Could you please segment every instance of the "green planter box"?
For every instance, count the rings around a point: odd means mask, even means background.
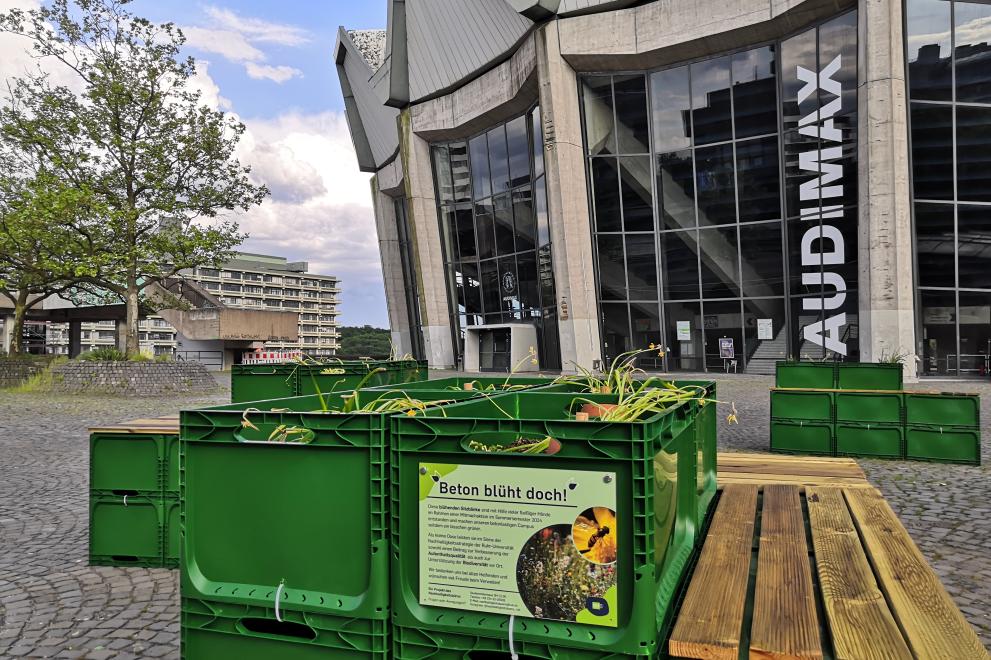
[[[903,424],[903,412],[904,396],[899,392],[851,392],[837,391],[835,395],[836,418],[837,422],[852,422],[897,424]]]
[[[390,415],[378,413],[323,414],[320,396],[307,396],[182,412],[181,421],[183,479],[182,486],[182,595],[262,607],[273,605],[271,595],[284,579],[282,599],[286,608],[344,616],[386,619],[388,615],[387,456]],[[309,444],[266,442],[270,432],[281,425],[310,429],[316,436]],[[360,392],[361,402],[401,396],[390,392]],[[420,393],[421,400],[453,400],[468,396],[452,392],[439,395]],[[344,403],[339,395],[324,395],[323,400],[334,411]],[[262,409],[247,416],[257,430],[244,427],[243,416],[248,408]]]
[[[776,387],[785,388],[833,389],[836,383],[835,362],[785,362],[776,362]]]
[[[981,434],[979,429],[924,426],[910,424],[906,429],[906,458],[940,462],[946,462],[979,465],[981,460],[980,451]]]
[[[138,433],[115,433],[97,432],[90,435],[90,489],[96,491],[116,491],[121,495],[143,495],[153,497],[161,497],[173,472],[174,466],[170,460],[177,440],[177,435]]]
[[[457,647],[455,639],[506,640],[509,610],[521,613],[514,630],[518,645],[556,645],[572,654],[559,657],[653,656],[657,651],[657,636],[673,615],[673,602],[696,541],[698,505],[696,436],[693,431],[692,406],[674,409],[638,422],[575,421],[576,393],[520,392],[459,403],[421,417],[394,416],[391,474],[393,626],[416,629],[435,641],[444,654]],[[452,507],[478,506],[483,513],[467,514],[467,520],[485,520],[493,498],[472,503],[472,489],[457,491],[470,499],[454,503],[445,495],[461,481],[481,476],[492,483],[539,483],[567,498],[567,492],[588,493],[612,492],[615,503],[615,547],[613,601],[598,611],[616,618],[609,626],[583,607],[591,601],[536,600],[560,587],[570,589],[568,580],[593,580],[604,575],[578,550],[579,520],[572,509],[588,504],[558,504],[542,509],[525,495],[506,504],[509,521],[483,543],[472,545],[489,527],[467,532],[464,539],[448,546],[455,552],[488,544],[506,545],[503,568],[515,576],[512,608],[486,607],[485,602],[458,600],[473,593],[462,577],[453,576],[461,595],[451,600],[424,583],[420,570],[446,569],[442,561],[424,556],[434,551],[421,543],[421,532],[438,528],[420,519],[429,506]],[[548,436],[562,443],[555,456],[487,453],[472,443],[505,444],[518,437],[539,439]],[[546,580],[530,580],[538,562],[531,550],[550,561]],[[562,583],[551,579],[553,568],[573,565],[575,572]],[[538,602],[560,609],[560,613],[543,612],[539,624],[532,620]],[[605,404],[616,402],[617,396],[581,394],[582,398]],[[520,511],[549,511],[518,525]],[[459,656],[437,654],[436,646],[429,657],[467,657],[463,649]],[[403,658],[416,651],[401,648]]]
[[[778,419],[832,422],[834,418],[834,405],[835,401],[834,392],[830,391],[808,391],[777,389],[771,389],[770,396],[771,418]]]
[[[379,385],[368,389],[375,390],[395,390],[413,392],[424,390],[441,391],[445,390],[475,392],[480,396],[495,394],[518,390],[550,386],[553,382],[554,378],[535,376],[514,376],[505,377],[453,377],[395,384]],[[473,385],[471,390],[465,390],[467,384]]]
[[[137,495],[116,495],[111,493],[90,492],[89,546],[89,564],[96,566],[125,566],[158,567],[163,566],[163,538],[165,522],[165,506],[162,498]]]
[[[838,421],[835,428],[836,440],[836,451],[837,455],[900,458],[905,456],[904,427],[900,424],[889,424],[845,422]]]
[[[163,565],[167,568],[179,568],[180,564],[181,536],[181,508],[179,497],[163,499],[165,525],[163,555]]]
[[[386,660],[390,657],[388,622],[382,620],[336,617],[280,607],[278,619],[274,609],[208,601],[183,597],[181,608],[181,655],[184,660]]]
[[[507,634],[497,637],[485,637],[468,633],[462,634],[442,633],[430,630],[393,626],[393,660],[464,660],[468,658],[511,658]],[[517,620],[514,627],[515,639],[514,648],[520,658],[548,660],[617,660],[632,656],[625,654],[609,654],[598,650],[559,646],[550,640],[543,642],[521,641],[520,632],[532,631],[535,626],[541,631],[545,623],[531,620]]]
[[[905,392],[906,422],[911,425],[949,426],[978,428],[980,416],[980,402],[979,395],[947,393],[923,393]]]
[[[770,449],[777,452],[816,455],[831,455],[835,454],[834,443],[834,430],[832,422],[818,421],[804,421],[772,419],[770,425]]]
[[[231,372],[231,397],[232,403],[237,403],[297,396],[297,379],[296,364],[264,364],[262,365],[233,365]]]
[[[903,389],[903,368],[901,364],[886,364],[842,362],[837,364],[837,389],[866,390],[882,390],[899,391]]]

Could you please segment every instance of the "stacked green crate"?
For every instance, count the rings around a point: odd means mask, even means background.
[[[233,365],[231,371],[231,399],[233,403],[291,397],[297,395],[297,364],[293,363],[280,364]]]
[[[878,391],[901,391],[903,387],[903,366],[898,363],[872,363],[842,362],[836,364],[836,389]]]
[[[619,401],[616,395],[537,391],[533,390],[468,401],[422,415],[393,417],[392,482],[392,597],[395,658],[465,658],[473,652],[510,652],[509,628],[512,624],[516,651],[526,657],[559,658],[648,657],[658,653],[658,636],[673,616],[673,601],[696,541],[698,501],[694,407],[688,403],[634,422],[578,421],[575,413],[584,400],[608,406]],[[556,454],[504,452],[517,441],[533,442],[548,438],[559,444]],[[592,528],[613,553],[589,559],[596,543],[586,538]],[[494,488],[508,484],[506,492],[462,485],[481,479]],[[541,500],[534,499],[541,488],[548,489]],[[598,523],[587,522],[590,511]],[[585,508],[592,500],[603,504]]]
[[[796,390],[773,388],[770,394],[770,447],[772,451],[818,455],[831,455],[835,453],[834,434],[834,392],[817,390]]]
[[[906,456],[910,458],[935,461],[980,464],[980,398],[974,394],[905,392]]]
[[[348,392],[360,388],[420,381],[428,376],[425,362],[413,360],[350,360],[321,363],[292,363],[265,365],[236,365],[232,367],[231,382],[231,403],[238,403],[306,395]]]
[[[343,398],[337,395],[298,397],[182,412],[181,422],[182,558],[181,584],[183,653],[186,660],[234,658],[387,658],[389,608],[387,479],[388,471],[389,413],[345,412]],[[416,395],[422,401],[467,399],[468,394],[427,392]],[[402,397],[395,392],[359,392],[358,406],[380,399]],[[303,429],[304,435],[290,433],[286,441],[279,441],[279,429]]]
[[[125,426],[94,431],[90,437],[90,484],[89,561],[91,565],[111,566],[174,567],[178,562],[167,556],[168,550],[176,544],[168,525],[169,513],[177,507],[178,479],[171,480],[175,475],[179,434],[166,433],[161,430]]]
[[[834,389],[836,382],[836,367],[834,362],[789,362],[781,361],[776,363],[776,387],[786,389]]]
[[[840,455],[869,456],[899,458],[904,456],[904,396],[900,391],[835,391],[836,417],[836,453]]]

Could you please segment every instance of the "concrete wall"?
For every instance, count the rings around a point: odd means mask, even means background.
[[[53,368],[53,390],[57,392],[79,394],[112,394],[122,396],[157,396],[176,393],[209,392],[217,389],[217,383],[202,364],[178,362],[155,363],[117,362],[71,362]]]

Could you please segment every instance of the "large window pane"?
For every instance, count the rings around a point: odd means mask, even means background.
[[[921,290],[919,297],[921,311],[922,329],[923,358],[921,369],[923,375],[956,375],[957,371],[956,296],[953,291],[935,291]]]
[[[766,299],[744,300],[744,336],[747,362],[746,371],[750,373],[769,374],[774,373],[776,361],[787,359],[787,339],[784,331],[786,318],[783,298]]]
[[[654,151],[662,153],[684,149],[691,146],[691,118],[690,114],[691,102],[689,86],[689,67],[684,66],[657,72],[651,74],[651,95],[654,137]]]
[[[953,145],[952,106],[912,103],[911,112],[912,156],[914,194],[916,199],[927,199],[950,200],[954,199],[953,180]]]
[[[502,255],[510,254],[516,251],[514,241],[515,236],[511,198],[509,194],[502,194],[493,198],[494,202],[495,235],[497,254]]]
[[[519,280],[518,284],[520,304],[523,310],[540,308],[540,299],[536,255],[534,251],[517,254],[517,272]]]
[[[736,206],[732,143],[716,146],[696,149],[696,182],[698,205],[698,220],[700,226],[732,223],[736,221]]]
[[[959,2],[954,2],[954,30],[956,65],[956,101],[991,103],[991,33],[991,5],[986,2]]]
[[[643,303],[633,302],[630,307],[632,338],[632,348],[644,349],[653,344],[659,347],[663,345],[662,331],[660,321],[659,306],[657,302]],[[651,370],[660,370],[664,368],[659,348],[657,352],[645,353],[638,357],[637,364],[640,368]]]
[[[487,315],[486,321],[489,322],[489,315],[494,313],[499,315],[501,320],[501,300],[498,264],[496,260],[487,260],[480,263],[482,295],[484,310]]]
[[[526,183],[530,178],[530,148],[527,135],[527,123],[525,115],[506,123],[506,128],[509,159],[510,186],[514,187]]]
[[[946,0],[906,0],[908,70],[910,98],[924,100],[951,100],[951,46],[950,29],[951,3]]]
[[[763,223],[740,226],[742,286],[742,295],[747,297],[784,296],[784,269],[781,251],[782,247],[781,222]]]
[[[626,266],[624,260],[623,235],[617,235],[599,234],[597,238],[599,274],[600,286],[600,300],[627,300],[626,277]]]
[[[972,288],[991,289],[991,206],[959,205],[958,210],[958,252],[959,284],[960,288]]]
[[[781,218],[780,187],[780,178],[777,136],[757,139],[739,142],[736,147],[737,179],[739,190],[739,214],[740,222],[748,222]]]
[[[463,285],[465,298],[464,302],[465,310],[468,314],[478,314],[483,313],[481,295],[481,284],[478,263],[471,260],[471,262],[462,262],[460,265],[460,270],[463,280]]]
[[[959,320],[959,374],[963,376],[987,376],[988,360],[991,353],[991,293],[981,293],[960,291],[958,300]]]
[[[855,119],[847,116],[857,113],[857,12],[850,12],[822,24],[819,29],[819,69],[823,70],[839,57],[839,69],[830,77],[842,87],[842,103],[833,125],[841,129],[856,128]],[[824,106],[835,99],[835,94],[821,89],[819,101]]]
[[[702,294],[703,298],[721,298],[736,297],[740,295],[739,282],[739,260],[736,227],[724,228],[702,229],[699,232],[699,243],[701,250],[700,270]]]
[[[451,143],[448,147],[452,177],[454,197],[456,202],[467,202],[471,201],[471,180],[468,162],[468,148],[466,143],[462,142]]]
[[[663,281],[664,296],[665,300],[699,299],[698,254],[697,230],[675,232],[665,232],[660,235],[662,256]]]
[[[514,190],[512,194],[514,221],[515,220],[516,243],[518,251],[534,250],[536,238],[536,221],[533,209],[530,186],[526,186]]]
[[[691,74],[693,133],[696,145],[729,140],[732,136],[730,85],[730,56],[726,56],[691,64]]]
[[[700,306],[698,302],[664,304],[665,330],[665,342],[668,369],[675,371],[701,371],[704,353],[703,334]]]
[[[539,274],[541,303],[545,307],[549,307],[556,304],[553,274],[553,266],[552,255],[550,246],[543,246],[537,250],[538,276]]]
[[[732,371],[732,361],[736,359],[738,372],[743,366],[743,326],[740,301],[719,301],[717,302],[704,302],[702,308],[705,345],[706,368],[711,371]],[[726,354],[722,352],[729,349]]]
[[[483,259],[494,257],[496,253],[495,233],[493,209],[491,200],[485,200],[475,204],[476,235],[478,248],[478,256]]]
[[[491,183],[489,173],[488,150],[486,136],[481,135],[470,140],[469,145],[471,169],[471,176],[475,200],[480,200],[491,195]]]
[[[443,206],[440,214],[441,222],[441,227],[440,236],[442,244],[443,255],[446,262],[454,262],[459,260],[459,253],[457,243],[458,239],[457,235],[456,214],[454,207],[450,206]]]
[[[520,291],[520,285],[515,256],[510,256],[498,259],[499,277],[499,294],[501,298],[505,318],[521,318],[516,313],[521,310],[519,295]]]
[[[958,201],[974,201],[991,202],[991,108],[957,106],[957,157]]]
[[[650,156],[619,157],[621,191],[625,231],[652,231],[654,227],[653,221],[651,181],[652,176],[650,160]]]
[[[438,198],[441,203],[453,201],[453,185],[451,171],[447,146],[438,146],[433,148],[433,156],[438,189]]]
[[[597,231],[622,231],[617,168],[617,158],[593,158],[591,162],[593,201],[595,216],[595,224]]]
[[[819,297],[815,296],[791,297],[791,314],[790,323],[793,346],[797,347],[797,356],[799,360],[822,360],[825,355],[824,347],[806,339],[803,332],[805,327],[822,321],[822,311]]]
[[[533,164],[534,177],[540,177],[544,172],[544,162],[543,155],[544,147],[540,119],[541,118],[539,107],[533,110],[528,116],[530,120],[530,130],[532,146]]]
[[[491,173],[492,189],[494,195],[506,191],[509,187],[508,152],[507,148],[505,127],[501,125],[489,131],[487,135]]]
[[[630,349],[630,337],[628,308],[626,303],[601,303],[604,352],[606,361],[610,362],[618,356]]]
[[[732,55],[733,97],[736,137],[740,138],[774,133],[778,132],[777,94],[775,72],[775,55],[773,46],[768,46]]]
[[[683,229],[696,226],[694,175],[692,155],[690,150],[658,156],[657,182],[659,214],[663,229]]]
[[[656,253],[655,248],[654,233],[648,234],[626,234],[626,246],[627,270],[629,289],[629,299],[634,300],[654,300],[658,299]]]
[[[647,101],[645,75],[629,75],[627,76],[617,76],[613,79],[617,125],[618,150],[620,154],[636,154],[649,152]]]
[[[612,95],[611,76],[584,76],[582,80],[584,120],[586,144],[590,155],[609,155],[617,153],[616,149]]]
[[[918,273],[918,286],[955,287],[954,264],[954,206],[946,204],[935,204],[915,203],[915,224]]]
[[[781,43],[781,71],[786,72],[782,77],[782,119],[785,131],[797,129],[800,118],[819,108],[818,96],[816,93],[811,94],[799,104],[798,95],[804,84],[795,73],[799,67],[812,71],[817,71],[817,30],[812,28]]]
[[[546,245],[550,242],[545,183],[545,177],[541,177],[535,181],[534,188],[534,207],[537,224],[537,233],[538,245],[542,246]]]
[[[470,206],[458,206],[455,211],[455,222],[458,241],[459,254],[461,259],[473,258],[477,256],[477,249],[475,239],[475,232],[474,221],[471,208]]]

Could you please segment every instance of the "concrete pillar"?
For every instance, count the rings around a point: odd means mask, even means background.
[[[913,275],[913,259],[905,63],[903,44],[903,0],[858,0],[859,48],[858,60],[859,251],[859,329],[861,361],[867,362],[879,359],[882,353],[909,353],[905,368],[905,380],[914,381],[917,377]]]
[[[418,287],[425,353],[431,368],[449,369],[455,367],[455,357],[451,326],[450,309],[447,292],[440,232],[429,145],[427,141],[413,133],[408,109],[401,112],[400,155],[402,159],[407,205],[407,214],[414,250],[415,270],[419,278]]]
[[[2,328],[0,328],[0,348],[4,354],[9,354],[12,341],[14,317],[11,315],[5,315],[0,319],[3,323]]]
[[[383,193],[379,188],[378,176],[371,179],[372,194],[383,275],[386,300],[393,348],[401,355],[413,352],[413,348],[401,256],[395,209],[395,198]]]
[[[537,31],[535,36],[540,108],[544,135],[548,212],[559,320],[562,366],[565,371],[573,371],[576,364],[589,369],[602,357],[595,284],[590,217],[576,73],[560,54],[558,29],[559,21],[553,21]]]
[[[82,351],[81,335],[82,331],[82,321],[70,321],[68,324],[68,357],[71,359],[78,357]]]

